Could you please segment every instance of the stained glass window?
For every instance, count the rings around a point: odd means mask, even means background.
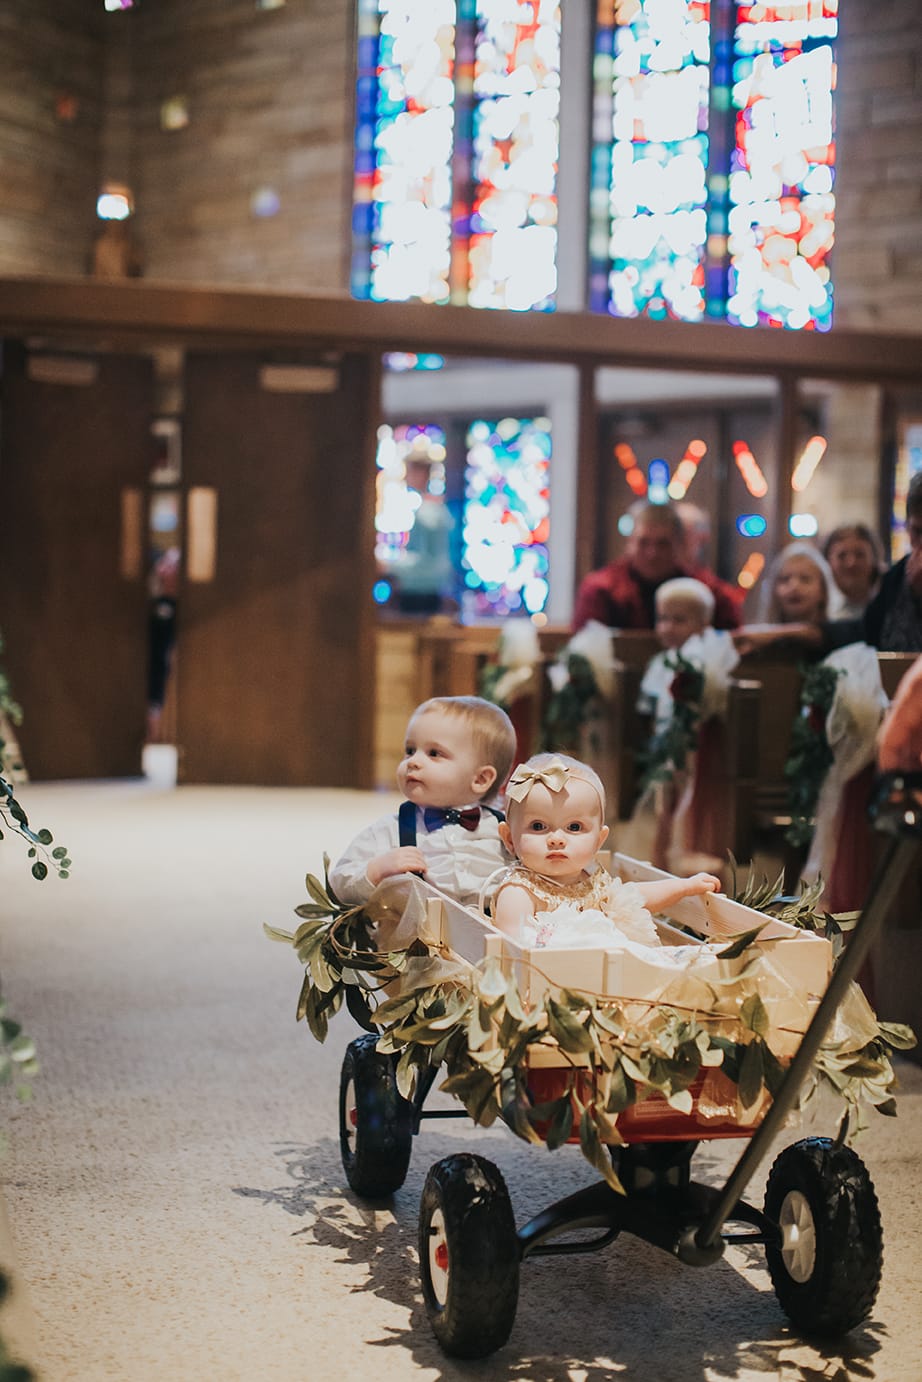
[[[352,292],[358,299],[446,301],[519,310],[552,308],[556,286],[556,251],[560,20],[560,0],[359,0]]]
[[[548,597],[549,471],[551,452],[551,427],[548,418],[505,418],[497,421],[475,420],[468,429],[463,526],[464,591],[461,611],[468,616],[535,615],[543,610]]]
[[[909,539],[906,530],[906,501],[909,484],[912,478],[922,471],[922,420],[913,420],[902,425],[898,449],[894,480],[894,496],[891,522],[890,545],[891,560],[896,561],[905,555],[910,549]]]
[[[829,262],[834,230],[834,107],[837,0],[794,0],[778,5],[727,0],[598,0],[594,68],[594,111],[590,243],[590,304],[615,315],[699,320],[707,316],[739,324],[827,330],[831,324],[833,296]]]
[[[394,565],[406,548],[420,502],[421,495],[407,484],[407,466],[415,459],[428,466],[427,492],[433,495],[444,496],[445,482],[446,437],[444,430],[435,423],[414,423],[395,426],[382,425],[378,430],[376,497],[376,538],[375,553],[378,564],[385,571]]]

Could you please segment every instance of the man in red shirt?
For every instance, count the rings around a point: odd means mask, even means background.
[[[636,514],[624,557],[587,575],[581,583],[577,594],[573,629],[579,629],[591,619],[618,629],[653,629],[655,625],[654,591],[665,581],[680,576],[693,576],[711,589],[715,597],[714,628],[731,629],[739,627],[743,594],[705,568],[691,568],[684,563],[685,533],[678,511],[668,505],[645,504]]]

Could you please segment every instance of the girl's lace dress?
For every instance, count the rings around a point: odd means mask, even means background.
[[[537,904],[534,919],[523,924],[522,944],[530,948],[553,947],[611,947],[624,940],[644,946],[660,948],[661,943],[650,913],[643,903],[637,884],[623,882],[600,869],[572,884],[556,883],[521,865],[514,865],[504,876],[497,892],[509,885],[521,886],[531,894]]]

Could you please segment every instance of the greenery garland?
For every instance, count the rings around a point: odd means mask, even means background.
[[[705,679],[703,670],[682,655],[681,651],[675,650],[664,657],[664,665],[674,673],[669,689],[672,700],[672,713],[667,723],[652,735],[648,743],[637,755],[642,775],[639,790],[641,796],[653,783],[671,781],[676,773],[684,770],[689,754],[697,748],[699,736]]]
[[[844,670],[819,663],[802,669],[803,677],[800,698],[800,712],[792,727],[790,750],[784,769],[784,776],[789,782],[787,800],[792,820],[783,837],[794,847],[808,846],[814,831],[816,806],[824,779],[833,761],[833,756],[826,734],[826,720],[835,696],[837,682]]]
[[[551,688],[546,698],[542,717],[539,748],[543,751],[581,752],[582,731],[599,715],[600,692],[591,660],[583,654],[570,651],[559,662],[567,671],[567,679],[559,689]]]
[[[363,1028],[381,1033],[378,1050],[396,1056],[396,1078],[401,1095],[410,1098],[423,1071],[444,1066],[447,1077],[440,1087],[459,1098],[474,1121],[486,1127],[499,1117],[524,1140],[559,1147],[577,1129],[582,1153],[615,1189],[621,1189],[604,1144],[618,1144],[617,1116],[627,1108],[658,1093],[680,1113],[692,1111],[691,1085],[706,1068],[718,1068],[737,1086],[740,1104],[751,1110],[766,1091],[774,1094],[784,1070],[768,1043],[769,1017],[758,993],[747,996],[740,1006],[733,1036],[725,1035],[731,1020],[683,1011],[674,1005],[650,1003],[643,1021],[626,1017],[622,1000],[566,989],[525,1011],[514,980],[504,976],[495,958],[473,965],[449,962],[418,939],[405,949],[380,954],[374,943],[375,924],[362,907],[342,904],[329,887],[329,858],[324,855],[324,884],[311,874],[305,878],[311,901],[294,909],[303,922],[294,933],[264,925],[268,938],[292,945],[305,969],[296,1012],[319,1042],[326,1040],[329,1018],[345,1005]],[[894,1113],[891,1050],[914,1047],[915,1038],[908,1026],[878,1023],[874,1039],[858,1051],[842,1051],[836,1043],[823,1047],[814,1066],[814,1081],[802,1103],[825,1081],[846,1105],[846,1127],[860,1127],[860,1105],[869,1102],[884,1113]],[[525,1057],[532,1045],[554,1046],[572,1063],[565,1092],[549,1104],[533,1105],[526,1087]],[[758,928],[731,939],[718,958],[738,958],[759,934]],[[377,993],[400,976],[402,992],[378,1002]]]

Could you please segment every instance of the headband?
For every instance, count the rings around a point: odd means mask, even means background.
[[[518,805],[524,802],[533,787],[537,784],[541,784],[554,794],[564,789],[570,779],[583,782],[598,795],[603,816],[605,812],[604,791],[589,776],[584,776],[581,763],[570,767],[559,758],[553,758],[544,767],[533,768],[525,764],[519,766],[512,775],[506,787],[506,797]]]
[[[506,788],[506,795],[514,801],[519,802],[523,801],[534,786],[539,783],[544,784],[553,794],[563,790],[570,775],[570,769],[558,758],[552,760],[543,768],[534,769],[521,764],[512,775]]]

